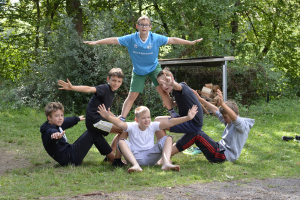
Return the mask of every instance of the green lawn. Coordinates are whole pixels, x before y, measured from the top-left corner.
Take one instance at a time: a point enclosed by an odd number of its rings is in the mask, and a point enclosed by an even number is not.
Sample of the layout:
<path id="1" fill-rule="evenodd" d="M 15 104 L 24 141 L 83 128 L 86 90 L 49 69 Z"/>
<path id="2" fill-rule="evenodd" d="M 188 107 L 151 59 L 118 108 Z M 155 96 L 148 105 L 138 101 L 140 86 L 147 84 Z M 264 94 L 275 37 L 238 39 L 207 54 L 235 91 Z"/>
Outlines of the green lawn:
<path id="1" fill-rule="evenodd" d="M 0 111 L 0 148 L 16 152 L 16 158 L 20 157 L 28 159 L 32 167 L 21 168 L 10 170 L 1 175 L 0 184 L 0 198 L 7 199 L 33 198 L 55 196 L 69 196 L 96 191 L 109 192 L 127 190 L 141 190 L 151 186 L 172 187 L 178 185 L 187 185 L 192 183 L 217 181 L 263 179 L 270 178 L 286 178 L 290 177 L 299 178 L 300 165 L 296 165 L 300 160 L 299 148 L 300 144 L 296 141 L 285 142 L 281 140 L 282 135 L 291 136 L 300 135 L 299 114 L 300 106 L 299 99 L 281 99 L 267 103 L 261 102 L 256 106 L 244 107 L 240 108 L 241 116 L 252 118 L 256 120 L 240 157 L 235 163 L 226 162 L 221 164 L 210 164 L 203 155 L 190 156 L 180 153 L 172 158 L 173 163 L 181 165 L 181 172 L 167 171 L 161 171 L 159 166 L 143 167 L 143 173 L 126 174 L 127 168 L 114 168 L 106 163 L 102 162 L 104 156 L 100 155 L 94 146 L 84 160 L 83 164 L 78 167 L 61 167 L 49 157 L 43 147 L 39 130 L 40 126 L 46 119 L 43 112 L 29 108 L 15 109 L 9 109 L 2 105 Z M 205 115 L 203 130 L 215 140 L 220 141 L 224 126 L 214 117 Z M 85 131 L 85 123 L 80 121 L 79 125 L 65 131 L 71 144 Z M 182 134 L 171 134 L 176 141 Z M 110 134 L 106 139 L 110 142 L 115 134 Z"/>

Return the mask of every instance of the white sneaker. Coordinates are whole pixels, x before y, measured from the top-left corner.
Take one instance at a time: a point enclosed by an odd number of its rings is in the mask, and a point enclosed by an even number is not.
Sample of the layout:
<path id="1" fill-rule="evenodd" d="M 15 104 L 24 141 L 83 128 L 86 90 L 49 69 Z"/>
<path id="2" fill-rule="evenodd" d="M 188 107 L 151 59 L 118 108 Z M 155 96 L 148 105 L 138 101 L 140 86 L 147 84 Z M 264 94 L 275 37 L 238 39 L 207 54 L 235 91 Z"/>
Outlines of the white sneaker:
<path id="1" fill-rule="evenodd" d="M 113 124 L 109 122 L 101 120 L 100 121 L 94 124 L 94 128 L 95 127 L 109 133 L 111 131 Z"/>

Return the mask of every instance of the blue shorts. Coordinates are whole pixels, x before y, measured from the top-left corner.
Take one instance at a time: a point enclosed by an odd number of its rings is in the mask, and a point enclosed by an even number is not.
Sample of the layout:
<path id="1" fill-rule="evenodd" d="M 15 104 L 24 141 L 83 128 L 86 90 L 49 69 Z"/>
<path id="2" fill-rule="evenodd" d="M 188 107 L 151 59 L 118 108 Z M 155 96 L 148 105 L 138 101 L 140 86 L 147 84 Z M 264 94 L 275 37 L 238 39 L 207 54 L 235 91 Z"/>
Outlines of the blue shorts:
<path id="1" fill-rule="evenodd" d="M 179 133 L 194 133 L 200 131 L 201 131 L 202 127 L 203 126 L 198 126 L 193 124 L 192 120 L 188 121 L 174 126 L 172 127 L 170 127 L 170 132 Z"/>

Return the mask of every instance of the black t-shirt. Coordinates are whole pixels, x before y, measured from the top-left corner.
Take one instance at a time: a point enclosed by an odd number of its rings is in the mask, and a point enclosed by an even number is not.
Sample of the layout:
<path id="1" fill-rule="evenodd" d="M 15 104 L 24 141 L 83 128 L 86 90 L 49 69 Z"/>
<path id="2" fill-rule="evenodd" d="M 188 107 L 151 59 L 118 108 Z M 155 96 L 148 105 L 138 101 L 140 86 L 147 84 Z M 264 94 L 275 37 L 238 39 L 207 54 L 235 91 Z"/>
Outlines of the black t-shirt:
<path id="1" fill-rule="evenodd" d="M 115 91 L 112 91 L 110 85 L 108 84 L 101 84 L 103 85 L 96 86 L 96 92 L 91 98 L 88 104 L 86 111 L 86 121 L 85 119 L 86 125 L 87 127 L 91 126 L 101 120 L 103 120 L 107 121 L 106 119 L 102 118 L 102 116 L 97 112 L 98 110 L 98 106 L 104 104 L 106 108 L 106 109 L 111 108 L 115 94 Z"/>
<path id="2" fill-rule="evenodd" d="M 189 109 L 191 109 L 193 105 L 197 105 L 198 107 L 198 111 L 194 118 L 192 120 L 193 123 L 198 126 L 203 126 L 203 112 L 202 107 L 199 101 L 196 96 L 190 88 L 189 86 L 182 82 L 183 83 L 178 83 L 182 86 L 182 90 L 181 91 L 173 90 L 172 94 L 174 97 L 178 107 L 179 113 L 177 113 L 181 116 L 187 116 Z"/>

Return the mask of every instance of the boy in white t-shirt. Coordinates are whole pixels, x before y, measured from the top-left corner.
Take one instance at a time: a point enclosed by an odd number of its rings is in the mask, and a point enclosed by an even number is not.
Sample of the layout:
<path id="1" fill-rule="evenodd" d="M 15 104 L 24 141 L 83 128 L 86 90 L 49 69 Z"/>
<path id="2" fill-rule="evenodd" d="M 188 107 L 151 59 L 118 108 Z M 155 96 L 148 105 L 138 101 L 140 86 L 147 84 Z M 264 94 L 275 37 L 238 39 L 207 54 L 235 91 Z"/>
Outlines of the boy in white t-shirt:
<path id="1" fill-rule="evenodd" d="M 198 107 L 195 105 L 190 109 L 187 116 L 182 117 L 165 119 L 160 122 L 151 122 L 151 118 L 150 111 L 147 107 L 141 106 L 135 109 L 135 122 L 124 122 L 117 118 L 109 116 L 109 109 L 107 111 L 104 105 L 100 105 L 98 108 L 101 116 L 111 122 L 115 125 L 121 128 L 128 133 L 129 141 L 121 138 L 118 142 L 118 148 L 127 161 L 133 165 L 127 172 L 130 173 L 134 171 L 143 171 L 140 166 L 155 165 L 162 157 L 163 161 L 162 170 L 171 170 L 180 171 L 180 165 L 172 165 L 170 157 L 171 157 L 172 145 L 173 141 L 171 136 L 165 136 L 159 140 L 155 145 L 154 142 L 154 135 L 156 131 L 162 130 L 193 119 L 197 112 Z M 126 134 L 125 132 L 122 134 Z"/>

